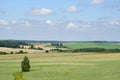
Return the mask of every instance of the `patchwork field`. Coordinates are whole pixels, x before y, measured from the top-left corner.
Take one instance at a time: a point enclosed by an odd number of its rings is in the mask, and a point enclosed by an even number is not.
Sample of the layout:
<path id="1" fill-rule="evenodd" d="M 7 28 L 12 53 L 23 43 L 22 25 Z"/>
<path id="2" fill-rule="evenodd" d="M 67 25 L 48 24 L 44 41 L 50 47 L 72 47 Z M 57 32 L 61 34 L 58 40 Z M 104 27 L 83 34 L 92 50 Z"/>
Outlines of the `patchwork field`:
<path id="1" fill-rule="evenodd" d="M 20 54 L 4 55 L 0 55 L 0 80 L 14 80 L 14 79 L 12 75 L 13 72 L 21 71 L 21 63 L 22 59 L 25 55 L 28 56 L 31 62 L 31 71 L 29 72 L 23 73 L 23 76 L 28 80 L 120 80 L 120 54 L 118 53 L 113 53 L 115 54 L 109 53 L 110 54 L 90 53 L 50 53 L 48 54 L 42 53 L 38 54 Z"/>

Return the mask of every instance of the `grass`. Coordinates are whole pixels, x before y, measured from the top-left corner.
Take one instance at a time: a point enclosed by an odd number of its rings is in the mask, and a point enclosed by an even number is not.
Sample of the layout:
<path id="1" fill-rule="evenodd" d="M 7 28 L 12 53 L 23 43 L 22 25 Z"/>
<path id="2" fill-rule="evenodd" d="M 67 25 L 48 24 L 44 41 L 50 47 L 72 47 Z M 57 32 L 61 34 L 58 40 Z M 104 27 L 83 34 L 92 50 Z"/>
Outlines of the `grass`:
<path id="1" fill-rule="evenodd" d="M 77 48 L 101 48 L 112 49 L 119 48 L 120 50 L 120 44 L 114 43 L 93 43 L 87 42 L 89 43 L 85 42 L 87 43 L 65 43 L 64 45 L 70 48 L 76 49 Z"/>
<path id="2" fill-rule="evenodd" d="M 29 72 L 23 73 L 23 77 L 27 79 L 28 80 L 120 80 L 120 54 L 99 54 L 95 53 L 97 54 L 90 53 L 92 54 L 86 53 L 57 53 L 44 54 L 40 53 L 42 54 L 23 54 L 5 55 L 0 55 L 0 80 L 14 80 L 12 73 L 16 72 L 21 71 L 21 67 L 20 67 L 23 56 L 28 55 L 31 62 L 31 71 Z"/>
<path id="3" fill-rule="evenodd" d="M 120 71 L 117 70 L 120 68 L 115 66 L 119 66 L 120 62 L 118 61 L 105 61 L 103 64 L 103 61 L 95 62 L 97 61 L 90 61 L 92 62 L 86 61 L 77 61 L 73 62 L 70 62 L 70 64 L 68 65 L 69 62 L 65 62 L 63 62 L 67 64 L 62 64 L 62 62 L 58 62 L 56 65 L 54 62 L 51 64 L 55 64 L 53 65 L 49 65 L 49 62 L 47 66 L 46 64 L 41 66 L 44 68 L 39 71 L 25 74 L 27 76 L 31 75 L 31 78 L 28 79 L 32 79 L 33 80 L 33 79 L 38 80 L 39 75 L 40 76 L 40 80 L 74 80 L 72 79 L 77 80 L 97 80 L 95 79 L 102 80 L 115 80 L 113 79 L 119 80 L 120 78 L 119 79 L 120 74 L 119 73 Z M 37 75 L 33 75 L 33 73 L 35 74 Z M 111 68 L 108 67 L 111 66 Z"/>

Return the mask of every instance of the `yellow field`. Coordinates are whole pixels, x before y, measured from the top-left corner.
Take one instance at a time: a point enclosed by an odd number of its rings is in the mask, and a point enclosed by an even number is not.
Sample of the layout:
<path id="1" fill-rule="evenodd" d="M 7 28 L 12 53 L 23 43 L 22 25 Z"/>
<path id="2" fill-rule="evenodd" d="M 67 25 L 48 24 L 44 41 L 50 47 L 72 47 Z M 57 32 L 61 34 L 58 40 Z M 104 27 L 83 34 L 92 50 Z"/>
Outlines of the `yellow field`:
<path id="1" fill-rule="evenodd" d="M 40 50 L 28 49 L 24 49 L 16 48 L 12 48 L 0 47 L 0 51 L 5 52 L 9 52 L 7 53 L 14 52 L 19 52 L 21 50 L 25 51 L 23 52 L 34 53 L 40 53 L 41 51 Z"/>
<path id="2" fill-rule="evenodd" d="M 34 47 L 37 48 L 39 47 L 44 49 L 45 50 L 49 50 L 54 48 L 51 47 L 45 47 L 51 44 L 35 44 Z"/>
<path id="3" fill-rule="evenodd" d="M 37 44 L 33 46 L 36 48 L 39 48 L 37 47 L 45 49 L 43 50 L 37 50 L 33 49 L 29 49 L 28 50 L 29 46 L 25 46 L 23 47 L 27 49 L 15 48 L 10 48 L 4 47 L 0 47 L 0 51 L 10 53 L 11 52 L 15 52 L 13 53 L 18 52 L 21 50 L 25 52 L 32 53 L 38 53 L 45 52 L 45 50 L 49 50 L 54 48 L 48 47 L 45 46 L 50 44 Z"/>

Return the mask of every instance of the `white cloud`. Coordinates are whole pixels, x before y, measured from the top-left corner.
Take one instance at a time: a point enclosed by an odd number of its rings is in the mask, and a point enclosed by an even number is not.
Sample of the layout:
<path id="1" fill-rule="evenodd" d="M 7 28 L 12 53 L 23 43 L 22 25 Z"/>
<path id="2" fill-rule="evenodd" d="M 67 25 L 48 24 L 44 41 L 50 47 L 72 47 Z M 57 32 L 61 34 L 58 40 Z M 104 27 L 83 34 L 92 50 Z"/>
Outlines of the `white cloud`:
<path id="1" fill-rule="evenodd" d="M 44 8 L 40 9 L 35 9 L 31 11 L 31 14 L 34 15 L 48 15 L 53 13 L 53 10 Z"/>
<path id="2" fill-rule="evenodd" d="M 8 22 L 4 20 L 0 20 L 0 25 L 8 25 Z"/>
<path id="3" fill-rule="evenodd" d="M 45 23 L 50 25 L 51 23 L 52 25 L 52 21 L 50 20 L 46 20 L 46 22 Z"/>
<path id="4" fill-rule="evenodd" d="M 72 29 L 77 28 L 75 24 L 71 22 L 67 24 L 67 29 Z"/>
<path id="5" fill-rule="evenodd" d="M 69 12 L 76 12 L 77 11 L 77 7 L 75 6 L 71 6 L 66 10 Z"/>
<path id="6" fill-rule="evenodd" d="M 93 5 L 100 4 L 104 2 L 104 0 L 93 0 L 92 3 Z"/>
<path id="7" fill-rule="evenodd" d="M 53 20 L 55 21 L 49 20 L 45 20 L 45 22 L 43 23 L 50 25 L 58 25 L 63 23 L 63 21 L 61 20 Z"/>
<path id="8" fill-rule="evenodd" d="M 110 24 L 113 25 L 120 25 L 120 20 L 116 20 L 118 19 L 111 21 Z"/>

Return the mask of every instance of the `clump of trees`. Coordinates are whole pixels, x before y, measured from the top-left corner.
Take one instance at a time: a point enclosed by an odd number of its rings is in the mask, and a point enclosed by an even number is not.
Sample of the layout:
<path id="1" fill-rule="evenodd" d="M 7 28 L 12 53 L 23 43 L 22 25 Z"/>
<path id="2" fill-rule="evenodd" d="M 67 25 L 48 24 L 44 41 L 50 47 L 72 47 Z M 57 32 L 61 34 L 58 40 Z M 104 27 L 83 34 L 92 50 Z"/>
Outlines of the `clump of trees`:
<path id="1" fill-rule="evenodd" d="M 92 52 L 105 53 L 119 53 L 120 51 L 120 49 L 111 49 L 99 48 L 82 48 L 80 49 L 75 49 L 71 51 L 74 52 Z"/>
<path id="2" fill-rule="evenodd" d="M 65 46 L 61 43 L 57 42 L 53 42 L 52 44 L 51 42 L 51 46 L 55 46 L 57 48 L 67 48 L 67 46 Z"/>
<path id="3" fill-rule="evenodd" d="M 24 42 L 20 42 L 12 40 L 0 40 L 0 47 L 4 47 L 15 48 L 19 48 L 21 44 L 22 45 L 28 45 L 28 44 Z"/>
<path id="4" fill-rule="evenodd" d="M 55 42 L 50 44 L 53 46 L 63 46 L 63 44 L 58 42 Z"/>
<path id="5" fill-rule="evenodd" d="M 58 49 L 51 49 L 51 51 L 60 52 L 71 52 L 75 53 L 82 52 L 89 52 L 102 53 L 120 53 L 120 49 L 112 49 L 98 48 L 82 48 L 78 49 L 70 49 L 66 50 Z"/>
<path id="6" fill-rule="evenodd" d="M 10 51 L 12 52 L 4 52 L 0 51 L 0 55 L 11 54 L 27 54 L 27 52 L 25 52 L 22 50 L 21 50 L 17 52 Z"/>
<path id="7" fill-rule="evenodd" d="M 0 55 L 4 54 L 8 54 L 9 53 L 0 51 Z"/>
<path id="8" fill-rule="evenodd" d="M 31 68 L 30 63 L 30 62 L 27 56 L 26 55 L 23 59 L 23 61 L 21 63 L 22 72 L 26 72 L 30 71 L 30 66 Z"/>
<path id="9" fill-rule="evenodd" d="M 58 52 L 72 52 L 72 50 L 64 50 L 60 49 L 56 48 L 58 49 L 52 49 L 49 51 Z"/>
<path id="10" fill-rule="evenodd" d="M 45 50 L 42 48 L 38 47 L 34 47 L 34 45 L 30 45 L 30 48 L 29 49 L 41 50 Z"/>
<path id="11" fill-rule="evenodd" d="M 35 49 L 37 50 L 44 50 L 44 49 L 39 47 L 37 48 Z"/>

